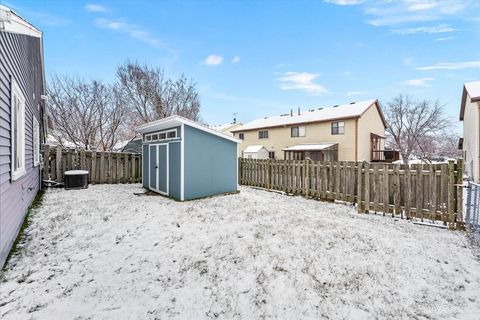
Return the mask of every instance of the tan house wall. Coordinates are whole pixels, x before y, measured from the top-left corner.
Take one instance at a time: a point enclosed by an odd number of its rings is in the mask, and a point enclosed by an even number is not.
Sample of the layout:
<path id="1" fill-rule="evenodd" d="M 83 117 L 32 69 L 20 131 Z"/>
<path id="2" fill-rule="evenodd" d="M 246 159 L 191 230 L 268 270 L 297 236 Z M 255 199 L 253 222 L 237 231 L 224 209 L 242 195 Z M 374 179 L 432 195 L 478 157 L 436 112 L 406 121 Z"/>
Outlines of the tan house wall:
<path id="1" fill-rule="evenodd" d="M 251 145 L 263 145 L 269 152 L 274 151 L 276 159 L 284 159 L 284 153 L 282 149 L 300 144 L 309 143 L 338 143 L 338 155 L 339 161 L 355 161 L 355 119 L 348 119 L 339 121 L 345 121 L 345 134 L 335 135 L 331 135 L 331 121 L 308 124 L 305 124 L 305 137 L 291 137 L 291 128 L 292 126 L 253 130 L 244 132 L 244 140 L 239 146 L 239 157 L 244 149 Z M 269 130 L 269 139 L 258 139 L 260 130 Z M 238 132 L 234 135 L 238 138 Z"/>
<path id="2" fill-rule="evenodd" d="M 338 143 L 338 161 L 370 161 L 371 156 L 370 147 L 370 133 L 374 133 L 380 136 L 385 136 L 385 129 L 380 115 L 375 105 L 371 105 L 360 118 L 354 118 L 305 124 L 298 124 L 281 127 L 276 127 L 243 131 L 244 135 L 244 141 L 238 147 L 238 156 L 241 157 L 243 150 L 252 145 L 263 145 L 269 152 L 274 151 L 276 159 L 284 160 L 284 153 L 283 149 L 289 147 L 300 144 L 311 143 Z M 345 121 L 345 134 L 331 135 L 331 122 Z M 291 126 L 305 126 L 305 137 L 291 137 Z M 269 139 L 259 139 L 259 131 L 269 130 Z M 238 138 L 241 132 L 237 132 L 233 135 Z M 384 149 L 384 140 L 379 148 Z M 359 146 L 356 151 L 355 145 Z"/>
<path id="3" fill-rule="evenodd" d="M 373 133 L 383 137 L 385 136 L 385 128 L 382 121 L 381 117 L 376 107 L 372 106 L 373 107 L 368 108 L 364 114 L 358 119 L 358 161 L 371 161 L 371 138 L 370 133 Z M 380 150 L 384 150 L 385 144 L 385 140 L 382 139 L 380 142 Z"/>
<path id="4" fill-rule="evenodd" d="M 465 159 L 465 168 L 468 175 L 478 182 L 480 177 L 479 172 L 479 151 L 480 139 L 479 135 L 480 127 L 479 108 L 479 104 L 475 102 L 471 103 L 471 97 L 467 94 L 463 124 L 463 148 Z"/>

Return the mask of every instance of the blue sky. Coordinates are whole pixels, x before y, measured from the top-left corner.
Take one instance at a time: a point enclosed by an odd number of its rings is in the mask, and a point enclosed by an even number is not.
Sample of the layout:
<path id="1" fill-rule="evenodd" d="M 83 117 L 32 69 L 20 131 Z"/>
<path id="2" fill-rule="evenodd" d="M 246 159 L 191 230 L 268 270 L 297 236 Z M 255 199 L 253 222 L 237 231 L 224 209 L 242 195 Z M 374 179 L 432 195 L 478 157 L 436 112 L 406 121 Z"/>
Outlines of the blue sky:
<path id="1" fill-rule="evenodd" d="M 417 98 L 440 99 L 446 106 L 448 113 L 457 121 L 463 82 L 480 79 L 480 2 L 476 0 L 392 0 L 230 1 L 211 0 L 181 1 L 0 1 L 14 9 L 44 32 L 44 45 L 47 75 L 54 72 L 110 81 L 114 79 L 116 66 L 129 59 L 164 68 L 167 76 L 176 77 L 182 73 L 195 80 L 201 95 L 202 106 L 201 117 L 209 123 L 216 124 L 230 121 L 234 112 L 242 122 L 269 115 L 285 113 L 291 109 L 319 107 L 377 98 L 384 104 L 400 93 L 411 94 Z"/>

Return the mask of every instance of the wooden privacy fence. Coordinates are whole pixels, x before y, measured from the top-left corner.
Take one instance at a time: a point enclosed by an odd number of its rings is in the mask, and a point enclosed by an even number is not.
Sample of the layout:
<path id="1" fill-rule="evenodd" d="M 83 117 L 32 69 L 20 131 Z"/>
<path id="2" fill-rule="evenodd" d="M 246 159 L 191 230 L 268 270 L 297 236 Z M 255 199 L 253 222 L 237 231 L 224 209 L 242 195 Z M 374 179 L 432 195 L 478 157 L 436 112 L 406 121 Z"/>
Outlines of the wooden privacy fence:
<path id="1" fill-rule="evenodd" d="M 462 203 L 462 169 L 463 163 L 461 159 L 440 164 L 415 164 L 411 165 L 358 162 L 316 162 L 309 160 L 263 160 L 239 158 L 239 180 L 240 184 L 282 191 L 287 193 L 301 195 L 322 200 L 333 201 L 338 200 L 357 204 L 358 212 L 379 212 L 402 218 L 435 221 L 441 221 L 453 228 L 463 228 Z"/>
<path id="2" fill-rule="evenodd" d="M 89 171 L 89 181 L 96 184 L 107 183 L 133 183 L 141 181 L 141 155 L 129 153 L 109 152 L 100 152 L 80 150 L 79 149 L 65 148 L 45 145 L 43 153 L 44 157 L 44 161 L 43 180 L 52 180 L 58 182 L 64 182 L 64 172 L 70 170 L 85 170 Z"/>

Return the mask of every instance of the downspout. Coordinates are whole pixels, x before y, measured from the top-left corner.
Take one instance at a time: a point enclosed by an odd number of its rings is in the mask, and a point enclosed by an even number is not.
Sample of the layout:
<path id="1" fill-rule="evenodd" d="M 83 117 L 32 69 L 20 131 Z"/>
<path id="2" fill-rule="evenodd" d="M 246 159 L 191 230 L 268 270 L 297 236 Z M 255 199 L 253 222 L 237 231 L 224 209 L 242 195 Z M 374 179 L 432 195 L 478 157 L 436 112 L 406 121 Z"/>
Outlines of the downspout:
<path id="1" fill-rule="evenodd" d="M 355 162 L 359 161 L 358 160 L 358 118 L 355 118 Z"/>

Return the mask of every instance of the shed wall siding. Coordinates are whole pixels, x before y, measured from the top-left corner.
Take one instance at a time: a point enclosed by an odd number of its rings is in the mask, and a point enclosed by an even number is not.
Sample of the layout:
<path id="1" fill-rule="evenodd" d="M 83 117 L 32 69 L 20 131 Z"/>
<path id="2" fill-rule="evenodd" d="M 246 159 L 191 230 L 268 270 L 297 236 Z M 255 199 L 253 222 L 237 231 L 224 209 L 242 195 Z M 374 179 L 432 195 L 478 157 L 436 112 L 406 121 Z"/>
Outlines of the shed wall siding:
<path id="1" fill-rule="evenodd" d="M 184 165 L 185 180 L 184 191 L 185 200 L 189 200 L 221 193 L 237 191 L 237 144 L 233 142 L 186 125 L 185 124 L 184 141 L 185 144 Z"/>
<path id="2" fill-rule="evenodd" d="M 169 195 L 178 200 L 182 199 L 181 198 L 181 145 L 180 141 L 175 143 L 170 143 L 169 146 Z"/>
<path id="3" fill-rule="evenodd" d="M 23 222 L 24 217 L 39 188 L 39 166 L 33 167 L 33 117 L 37 118 L 42 130 L 43 120 L 40 97 L 44 93 L 43 84 L 43 68 L 41 60 L 41 40 L 30 36 L 5 32 L 0 32 L 0 266 L 3 264 Z M 10 127 L 11 103 L 11 81 L 12 77 L 16 81 L 26 100 L 25 111 L 25 162 L 26 174 L 22 177 L 15 181 L 11 181 L 11 131 Z"/>

